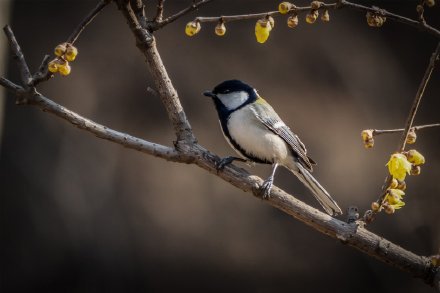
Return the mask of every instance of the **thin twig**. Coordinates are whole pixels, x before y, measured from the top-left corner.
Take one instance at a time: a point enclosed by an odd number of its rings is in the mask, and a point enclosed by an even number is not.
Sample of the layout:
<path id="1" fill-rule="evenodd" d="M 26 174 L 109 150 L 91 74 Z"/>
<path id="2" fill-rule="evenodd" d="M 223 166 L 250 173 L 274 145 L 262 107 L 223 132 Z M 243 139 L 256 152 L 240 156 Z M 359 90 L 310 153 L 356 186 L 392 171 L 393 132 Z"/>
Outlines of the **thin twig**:
<path id="1" fill-rule="evenodd" d="M 193 2 L 192 5 L 191 5 L 184 9 L 171 16 L 168 17 L 162 21 L 157 23 L 156 24 L 152 26 L 151 30 L 154 31 L 158 30 L 171 23 L 190 12 L 191 12 L 199 8 L 199 7 L 212 1 L 213 0 L 202 0 L 197 2 Z"/>
<path id="2" fill-rule="evenodd" d="M 406 130 L 403 128 L 399 128 L 401 129 L 388 129 L 384 130 L 376 129 L 372 129 L 372 135 L 375 136 L 383 134 L 386 134 L 403 132 Z M 410 131 L 412 130 L 417 131 L 421 129 L 423 129 L 435 127 L 440 127 L 440 123 L 433 123 L 435 124 L 430 124 L 415 126 L 411 127 Z"/>
<path id="3" fill-rule="evenodd" d="M 21 86 L 17 85 L 9 80 L 3 77 L 0 77 L 0 85 L 4 86 L 7 89 L 15 93 L 16 94 L 18 94 L 18 92 L 23 90 L 23 88 Z"/>
<path id="4" fill-rule="evenodd" d="M 157 23 L 163 22 L 162 21 L 163 19 L 164 3 L 165 0 L 158 0 L 156 15 L 153 21 Z"/>
<path id="5" fill-rule="evenodd" d="M 367 12 L 377 13 L 389 19 L 409 25 L 430 33 L 434 35 L 438 38 L 440 38 L 440 31 L 424 22 L 419 21 L 409 18 L 390 12 L 386 10 L 375 7 L 369 7 L 343 0 L 332 3 L 322 3 L 319 9 L 329 9 L 350 8 Z M 262 13 L 250 14 L 233 15 L 209 17 L 200 16 L 195 18 L 196 21 L 203 22 L 218 22 L 221 20 L 225 22 L 232 21 L 255 19 L 261 18 L 267 16 L 267 15 L 271 16 L 280 15 L 280 11 L 271 11 Z M 305 11 L 309 11 L 313 8 L 310 6 L 306 6 L 302 7 L 295 7 L 288 13 L 300 13 Z"/>
<path id="6" fill-rule="evenodd" d="M 139 21 L 142 25 L 146 25 L 147 23 L 147 19 L 145 13 L 145 5 L 143 1 L 144 0 L 131 0 L 131 6 Z"/>
<path id="7" fill-rule="evenodd" d="M 397 150 L 398 152 L 402 152 L 405 148 L 407 137 L 410 130 L 414 121 L 415 117 L 422 98 L 427 85 L 430 79 L 432 73 L 438 60 L 440 53 L 440 41 L 432 55 L 429 63 L 422 80 L 417 92 L 410 111 L 407 118 L 406 123 L 405 130 L 400 140 Z"/>
<path id="8" fill-rule="evenodd" d="M 3 29 L 7 37 L 9 42 L 10 48 L 14 55 L 14 59 L 17 61 L 18 65 L 21 75 L 21 79 L 24 86 L 28 87 L 32 80 L 32 76 L 30 72 L 29 68 L 26 62 L 25 58 L 12 30 L 9 25 L 6 25 Z"/>
<path id="9" fill-rule="evenodd" d="M 268 16 L 273 16 L 282 14 L 278 11 L 270 11 L 268 12 L 251 14 L 231 15 L 224 16 L 208 17 L 196 17 L 194 21 L 205 22 L 217 22 L 221 20 L 225 22 L 235 21 L 242 20 L 257 19 L 262 18 Z M 310 6 L 306 6 L 302 7 L 295 7 L 290 13 L 296 12 L 294 13 L 299 13 L 305 11 L 309 11 L 313 8 Z M 337 3 L 333 3 L 325 4 L 327 3 L 322 3 L 319 9 L 337 8 L 338 4 Z"/>
<path id="10" fill-rule="evenodd" d="M 85 28 L 88 24 L 90 24 L 97 15 L 101 12 L 103 8 L 111 2 L 112 1 L 106 0 L 101 0 L 91 12 L 86 16 L 69 37 L 66 42 L 69 43 L 74 44 L 81 33 Z"/>

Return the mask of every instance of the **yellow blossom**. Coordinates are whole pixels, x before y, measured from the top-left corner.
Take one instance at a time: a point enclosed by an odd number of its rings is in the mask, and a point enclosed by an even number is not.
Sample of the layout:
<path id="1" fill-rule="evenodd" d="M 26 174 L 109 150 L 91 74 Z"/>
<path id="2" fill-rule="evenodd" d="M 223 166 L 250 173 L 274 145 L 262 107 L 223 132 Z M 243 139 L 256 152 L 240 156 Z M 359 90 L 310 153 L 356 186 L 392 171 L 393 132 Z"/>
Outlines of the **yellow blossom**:
<path id="1" fill-rule="evenodd" d="M 410 172 L 411 168 L 411 163 L 407 160 L 406 156 L 400 153 L 394 153 L 396 154 L 391 155 L 390 159 L 386 165 L 387 167 L 388 165 L 389 172 L 392 176 L 398 180 L 404 180 L 406 176 Z"/>
<path id="2" fill-rule="evenodd" d="M 255 26 L 255 35 L 258 43 L 265 43 L 267 40 L 269 36 L 272 29 L 272 25 L 269 19 L 264 18 L 259 20 L 258 20 Z"/>
<path id="3" fill-rule="evenodd" d="M 288 18 L 287 23 L 287 24 L 289 28 L 294 28 L 298 25 L 299 21 L 298 17 L 295 13 L 295 15 L 292 15 Z"/>
<path id="4" fill-rule="evenodd" d="M 65 54 L 65 59 L 68 61 L 73 61 L 75 60 L 77 55 L 78 55 L 78 51 L 77 48 L 71 45 L 67 47 Z"/>
<path id="5" fill-rule="evenodd" d="M 385 197 L 385 201 L 387 202 L 389 206 L 393 207 L 395 209 L 399 209 L 405 205 L 405 204 L 402 199 L 403 199 L 403 195 L 405 194 L 402 190 L 396 189 L 389 189 L 388 192 Z"/>
<path id="6" fill-rule="evenodd" d="M 425 159 L 423 155 L 417 151 L 413 149 L 414 150 L 409 150 L 406 154 L 406 156 L 409 162 L 410 162 L 417 166 L 422 165 L 425 163 Z"/>

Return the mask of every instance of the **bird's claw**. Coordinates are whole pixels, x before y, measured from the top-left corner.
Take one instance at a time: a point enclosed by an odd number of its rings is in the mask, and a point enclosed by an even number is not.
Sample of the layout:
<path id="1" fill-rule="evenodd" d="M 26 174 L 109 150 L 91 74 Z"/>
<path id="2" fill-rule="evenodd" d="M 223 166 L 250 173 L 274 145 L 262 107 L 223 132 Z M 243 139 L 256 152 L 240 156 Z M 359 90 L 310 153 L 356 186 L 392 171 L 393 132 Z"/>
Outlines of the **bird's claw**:
<path id="1" fill-rule="evenodd" d="M 222 158 L 221 160 L 215 163 L 215 168 L 216 166 L 217 171 L 220 171 L 224 169 L 224 167 L 225 167 L 230 164 L 234 161 L 236 160 L 240 161 L 247 162 L 246 160 L 239 158 L 230 156 L 228 157 Z"/>
<path id="2" fill-rule="evenodd" d="M 267 178 L 263 183 L 260 188 L 261 190 L 261 194 L 263 199 L 268 199 L 270 198 L 270 194 L 273 184 L 273 178 Z"/>

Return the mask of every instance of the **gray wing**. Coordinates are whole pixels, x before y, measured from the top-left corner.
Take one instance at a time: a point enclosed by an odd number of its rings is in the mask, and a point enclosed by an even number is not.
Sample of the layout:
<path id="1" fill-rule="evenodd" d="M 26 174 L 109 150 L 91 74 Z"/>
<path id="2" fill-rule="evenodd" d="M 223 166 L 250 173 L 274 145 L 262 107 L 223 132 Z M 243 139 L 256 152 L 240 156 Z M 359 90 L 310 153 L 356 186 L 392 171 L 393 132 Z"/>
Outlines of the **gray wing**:
<path id="1" fill-rule="evenodd" d="M 281 119 L 270 105 L 266 103 L 258 103 L 256 106 L 252 105 L 251 109 L 254 113 L 260 122 L 261 122 L 270 130 L 281 137 L 292 149 L 294 154 L 298 157 L 303 164 L 304 167 L 311 171 L 312 171 L 312 165 L 316 164 L 312 159 L 307 156 L 307 151 L 304 145 L 296 134 L 293 133 L 290 129 Z"/>

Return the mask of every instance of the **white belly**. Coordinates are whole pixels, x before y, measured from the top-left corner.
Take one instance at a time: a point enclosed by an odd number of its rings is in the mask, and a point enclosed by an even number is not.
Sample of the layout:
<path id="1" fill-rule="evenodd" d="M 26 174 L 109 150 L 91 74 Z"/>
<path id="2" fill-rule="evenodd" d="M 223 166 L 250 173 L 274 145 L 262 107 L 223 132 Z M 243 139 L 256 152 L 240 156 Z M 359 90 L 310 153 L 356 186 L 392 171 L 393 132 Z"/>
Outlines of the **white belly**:
<path id="1" fill-rule="evenodd" d="M 250 110 L 249 106 L 246 106 L 241 109 L 231 114 L 231 115 L 228 121 L 228 129 L 232 138 L 245 150 L 249 153 L 258 158 L 267 160 L 271 162 L 276 162 L 286 166 L 287 165 L 292 162 L 292 158 L 290 148 L 283 139 L 269 130 L 255 117 L 254 113 Z"/>

